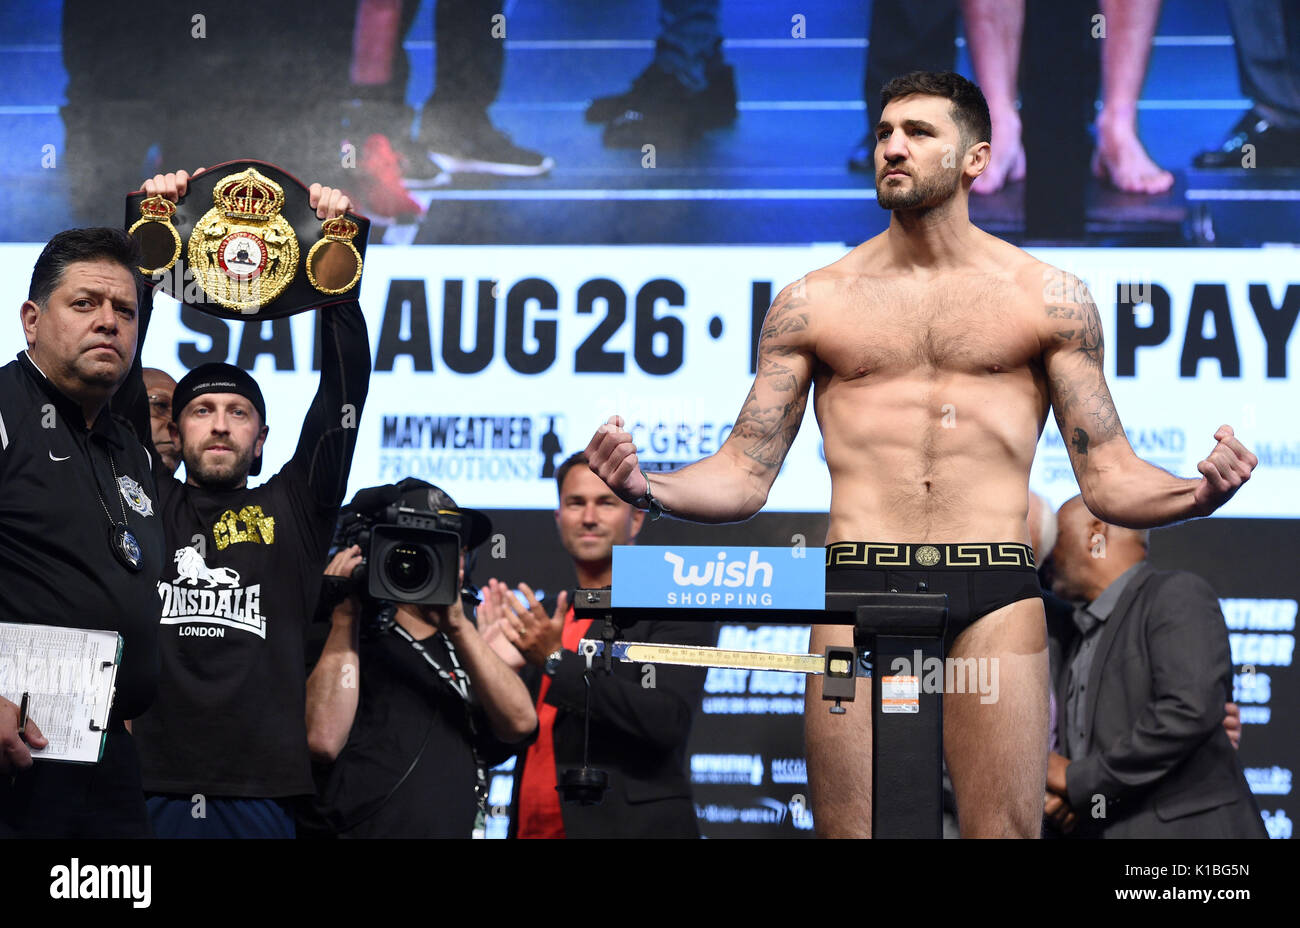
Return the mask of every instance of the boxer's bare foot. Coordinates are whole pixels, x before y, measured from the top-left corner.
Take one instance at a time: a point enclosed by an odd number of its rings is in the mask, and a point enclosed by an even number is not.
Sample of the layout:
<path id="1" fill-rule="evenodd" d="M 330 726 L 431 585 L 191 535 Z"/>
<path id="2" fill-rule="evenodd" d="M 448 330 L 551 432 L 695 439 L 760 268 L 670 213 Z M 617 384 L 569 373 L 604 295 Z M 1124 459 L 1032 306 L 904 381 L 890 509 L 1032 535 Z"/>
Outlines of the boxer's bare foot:
<path id="1" fill-rule="evenodd" d="M 1168 191 L 1174 184 L 1173 175 L 1156 164 L 1149 156 L 1137 135 L 1135 119 L 1110 118 L 1103 112 L 1097 123 L 1097 147 L 1093 155 L 1092 169 L 1095 176 L 1110 183 L 1114 187 L 1125 192 L 1147 194 L 1159 194 Z"/>
<path id="2" fill-rule="evenodd" d="M 1013 109 L 1005 114 L 991 115 L 992 127 L 992 155 L 988 168 L 972 183 L 972 192 L 985 195 L 996 193 L 1009 182 L 1022 180 L 1025 175 L 1025 154 L 1022 142 L 1020 117 Z"/>

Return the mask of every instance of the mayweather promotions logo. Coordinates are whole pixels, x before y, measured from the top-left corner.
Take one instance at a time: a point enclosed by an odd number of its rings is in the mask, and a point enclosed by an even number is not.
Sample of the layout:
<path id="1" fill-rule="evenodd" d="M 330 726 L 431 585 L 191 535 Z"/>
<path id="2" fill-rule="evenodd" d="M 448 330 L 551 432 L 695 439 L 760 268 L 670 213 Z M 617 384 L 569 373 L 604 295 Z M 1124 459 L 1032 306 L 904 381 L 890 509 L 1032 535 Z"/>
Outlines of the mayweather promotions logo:
<path id="1" fill-rule="evenodd" d="M 433 415 L 383 415 L 378 460 L 380 478 L 397 480 L 409 475 L 435 483 L 447 481 L 470 481 L 486 483 L 525 482 L 553 479 L 556 467 L 564 458 L 564 415 L 556 413 L 487 415 L 482 414 L 445 414 Z"/>
<path id="2" fill-rule="evenodd" d="M 221 305 L 236 311 L 254 313 L 283 292 L 295 275 L 299 259 L 299 247 L 292 225 L 279 214 L 284 205 L 284 189 L 252 167 L 221 181 L 213 190 L 214 207 L 199 220 L 189 240 L 187 258 L 189 266 L 209 297 Z"/>

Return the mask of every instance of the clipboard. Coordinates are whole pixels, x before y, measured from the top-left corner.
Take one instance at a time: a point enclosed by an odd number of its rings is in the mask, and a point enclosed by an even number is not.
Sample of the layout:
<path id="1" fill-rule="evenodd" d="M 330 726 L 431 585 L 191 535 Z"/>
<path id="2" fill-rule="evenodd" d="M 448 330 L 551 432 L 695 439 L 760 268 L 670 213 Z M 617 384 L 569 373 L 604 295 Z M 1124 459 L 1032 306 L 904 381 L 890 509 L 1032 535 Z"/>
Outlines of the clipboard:
<path id="1" fill-rule="evenodd" d="M 115 631 L 79 629 L 59 626 L 0 622 L 0 695 L 18 705 L 24 693 L 28 694 L 28 717 L 35 722 L 49 742 L 45 749 L 32 751 L 33 760 L 88 764 L 95 764 L 102 758 L 123 650 L 123 637 Z"/>

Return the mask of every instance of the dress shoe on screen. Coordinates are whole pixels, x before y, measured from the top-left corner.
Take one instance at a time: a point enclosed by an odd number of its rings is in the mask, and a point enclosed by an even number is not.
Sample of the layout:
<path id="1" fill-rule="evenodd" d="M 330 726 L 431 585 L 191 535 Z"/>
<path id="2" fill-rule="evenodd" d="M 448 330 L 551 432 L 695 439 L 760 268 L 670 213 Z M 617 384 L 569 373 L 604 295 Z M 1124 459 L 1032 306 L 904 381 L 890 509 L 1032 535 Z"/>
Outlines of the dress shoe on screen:
<path id="1" fill-rule="evenodd" d="M 585 113 L 587 123 L 604 124 L 612 122 L 630 111 L 644 113 L 661 105 L 685 105 L 690 109 L 689 120 L 700 129 L 718 128 L 733 123 L 737 114 L 737 95 L 733 68 L 724 61 L 720 51 L 716 51 L 705 64 L 706 87 L 699 91 L 692 91 L 675 75 L 653 62 L 635 79 L 628 91 L 592 100 Z"/>
<path id="2" fill-rule="evenodd" d="M 853 172 L 874 176 L 875 172 L 874 152 L 876 141 L 873 133 L 868 132 L 856 146 L 850 151 L 847 161 L 848 169 Z"/>
<path id="3" fill-rule="evenodd" d="M 655 92 L 641 94 L 639 99 L 608 122 L 603 134 L 603 143 L 609 148 L 638 148 L 647 142 L 668 147 L 686 144 L 698 137 L 701 132 L 730 124 L 736 117 L 736 99 L 733 69 L 724 63 L 714 74 L 714 79 L 701 91 L 691 91 L 674 76 L 663 73 L 648 87 Z"/>
<path id="4" fill-rule="evenodd" d="M 1250 166 L 1247 153 L 1243 151 L 1245 145 L 1253 145 L 1254 167 L 1262 169 L 1300 168 L 1300 128 L 1285 128 L 1277 125 L 1255 110 L 1249 110 L 1237 123 L 1219 148 L 1202 152 L 1195 157 L 1193 165 L 1201 169 L 1242 169 Z"/>

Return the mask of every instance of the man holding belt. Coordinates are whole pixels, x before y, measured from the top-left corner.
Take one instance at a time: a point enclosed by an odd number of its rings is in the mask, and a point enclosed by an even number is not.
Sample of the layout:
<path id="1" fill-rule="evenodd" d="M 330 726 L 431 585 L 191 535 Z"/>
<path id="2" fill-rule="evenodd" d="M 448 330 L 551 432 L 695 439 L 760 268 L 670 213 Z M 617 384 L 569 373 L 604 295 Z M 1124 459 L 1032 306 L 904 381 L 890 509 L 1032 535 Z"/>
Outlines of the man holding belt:
<path id="1" fill-rule="evenodd" d="M 204 364 L 187 373 L 176 387 L 171 404 L 187 479 L 180 483 L 161 462 L 155 465 L 160 515 L 166 531 L 166 561 L 158 593 L 162 605 L 159 695 L 154 707 L 133 726 L 140 745 L 150 816 L 159 837 L 293 837 L 294 824 L 289 802 L 314 792 L 307 741 L 303 625 L 313 612 L 338 509 L 344 494 L 369 379 L 369 341 L 360 306 L 352 301 L 321 310 L 321 383 L 303 422 L 295 454 L 280 471 L 260 486 L 248 487 L 248 477 L 259 474 L 268 414 L 260 387 L 248 373 L 230 364 Z M 351 205 L 341 192 L 313 184 L 308 202 L 319 220 L 344 213 Z M 190 176 L 179 171 L 146 181 L 144 191 L 174 200 L 186 194 Z"/>
<path id="2" fill-rule="evenodd" d="M 45 247 L 33 270 L 28 297 L 20 312 L 28 348 L 0 370 L 0 589 L 4 590 L 0 622 L 115 630 L 125 639 L 103 754 L 97 764 L 32 763 L 48 745 L 38 726 L 52 723 L 35 712 L 19 732 L 19 707 L 0 697 L 0 836 L 79 837 L 148 836 L 137 750 L 123 723 L 143 712 L 153 699 L 157 683 L 158 580 L 163 556 L 163 538 L 149 456 L 131 427 L 107 408 L 136 358 L 139 284 L 136 247 L 123 231 L 102 228 L 62 231 Z"/>

